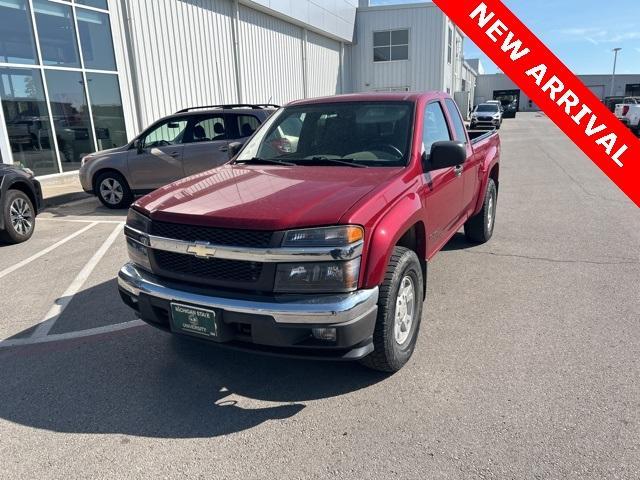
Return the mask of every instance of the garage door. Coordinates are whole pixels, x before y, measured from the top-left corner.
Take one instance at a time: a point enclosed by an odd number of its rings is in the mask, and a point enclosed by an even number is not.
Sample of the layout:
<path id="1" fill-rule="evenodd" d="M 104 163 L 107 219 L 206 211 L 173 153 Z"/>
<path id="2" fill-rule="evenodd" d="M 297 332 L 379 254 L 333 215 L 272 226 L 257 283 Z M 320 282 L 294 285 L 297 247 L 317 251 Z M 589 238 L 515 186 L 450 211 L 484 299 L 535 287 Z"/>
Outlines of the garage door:
<path id="1" fill-rule="evenodd" d="M 602 101 L 605 97 L 605 86 L 603 85 L 596 85 L 594 86 L 588 86 L 589 89 Z"/>

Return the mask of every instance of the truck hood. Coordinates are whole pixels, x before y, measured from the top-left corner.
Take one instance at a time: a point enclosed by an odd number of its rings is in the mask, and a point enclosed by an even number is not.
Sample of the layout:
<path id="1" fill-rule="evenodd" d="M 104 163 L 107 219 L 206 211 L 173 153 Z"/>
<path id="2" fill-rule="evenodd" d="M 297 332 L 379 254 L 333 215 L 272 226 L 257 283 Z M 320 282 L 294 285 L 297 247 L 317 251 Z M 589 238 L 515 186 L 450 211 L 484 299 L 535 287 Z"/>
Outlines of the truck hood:
<path id="1" fill-rule="evenodd" d="M 274 230 L 336 224 L 352 205 L 373 189 L 402 170 L 401 168 L 370 168 L 294 166 L 253 166 L 228 164 L 216 169 L 192 176 L 165 186 L 138 200 L 134 206 L 155 220 L 217 227 Z"/>

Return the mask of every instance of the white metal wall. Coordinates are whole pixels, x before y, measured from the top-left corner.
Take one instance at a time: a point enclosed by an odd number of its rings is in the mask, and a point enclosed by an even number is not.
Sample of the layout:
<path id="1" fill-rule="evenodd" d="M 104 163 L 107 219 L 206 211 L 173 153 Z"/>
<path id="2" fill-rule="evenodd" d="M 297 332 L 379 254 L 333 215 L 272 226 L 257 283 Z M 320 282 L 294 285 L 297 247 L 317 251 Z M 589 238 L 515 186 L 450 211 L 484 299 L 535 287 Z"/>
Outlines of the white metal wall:
<path id="1" fill-rule="evenodd" d="M 235 101 L 237 97 L 234 70 L 232 36 L 232 3 L 228 0 L 123 0 L 128 18 L 127 25 L 130 39 L 129 52 L 134 69 L 132 73 L 133 92 L 137 97 L 138 116 L 140 129 L 163 116 L 185 107 Z"/>
<path id="2" fill-rule="evenodd" d="M 119 64 L 123 81 L 123 99 L 132 106 L 128 120 L 136 133 L 157 119 L 186 107 L 238 102 L 249 103 L 284 103 L 304 97 L 329 95 L 342 92 L 341 77 L 348 81 L 349 64 L 341 67 L 341 42 L 311 31 L 305 32 L 303 27 L 230 0 L 110 0 L 119 17 L 114 27 L 114 42 L 120 54 Z M 305 77 L 303 58 L 305 51 L 307 64 Z M 234 50 L 238 56 L 237 71 Z"/>
<path id="3" fill-rule="evenodd" d="M 404 5 L 389 7 L 381 7 L 359 8 L 357 14 L 357 23 L 355 43 L 353 47 L 353 90 L 358 91 L 367 91 L 408 87 L 412 90 L 443 90 L 445 75 L 444 69 L 446 41 L 444 37 L 444 14 L 432 4 L 421 4 L 416 6 Z M 373 62 L 373 32 L 377 31 L 409 28 L 409 61 Z"/>
<path id="4" fill-rule="evenodd" d="M 245 6 L 240 6 L 239 17 L 240 68 L 242 81 L 243 101 L 248 102 L 267 103 L 267 102 L 280 104 L 295 99 L 304 98 L 302 59 L 302 28 Z"/>
<path id="5" fill-rule="evenodd" d="M 341 93 L 342 88 L 341 81 L 341 49 L 340 42 L 335 41 L 312 32 L 308 32 L 307 39 L 307 59 L 308 63 L 307 74 L 307 97 L 316 97 Z"/>

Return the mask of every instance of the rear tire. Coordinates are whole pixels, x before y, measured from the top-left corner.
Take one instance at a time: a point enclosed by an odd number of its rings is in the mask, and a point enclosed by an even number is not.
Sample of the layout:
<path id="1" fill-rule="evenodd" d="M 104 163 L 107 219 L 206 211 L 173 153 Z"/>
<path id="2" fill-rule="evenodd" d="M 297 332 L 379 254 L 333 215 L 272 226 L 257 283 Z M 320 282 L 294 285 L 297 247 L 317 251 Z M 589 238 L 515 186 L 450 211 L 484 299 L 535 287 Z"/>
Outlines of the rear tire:
<path id="1" fill-rule="evenodd" d="M 119 173 L 110 171 L 102 173 L 96 178 L 95 185 L 95 194 L 104 206 L 111 209 L 119 209 L 128 208 L 133 201 L 133 195 L 125 178 Z"/>
<path id="2" fill-rule="evenodd" d="M 18 190 L 8 190 L 2 208 L 2 212 L 4 223 L 4 230 L 0 230 L 0 241 L 11 244 L 15 244 L 23 242 L 27 240 L 32 236 L 35 229 L 35 219 L 36 213 L 32 202 L 28 196 L 23 192 Z"/>
<path id="3" fill-rule="evenodd" d="M 497 189 L 494 180 L 489 178 L 484 198 L 483 206 L 479 213 L 469 219 L 464 226 L 465 235 L 468 240 L 477 243 L 486 243 L 492 236 L 495 224 L 495 217 L 497 202 Z"/>
<path id="4" fill-rule="evenodd" d="M 387 372 L 395 372 L 401 369 L 408 361 L 413 353 L 417 339 L 422 314 L 424 283 L 421 265 L 415 252 L 403 247 L 395 247 L 391 256 L 379 295 L 377 320 L 373 336 L 374 351 L 360 361 L 363 365 L 376 370 Z"/>

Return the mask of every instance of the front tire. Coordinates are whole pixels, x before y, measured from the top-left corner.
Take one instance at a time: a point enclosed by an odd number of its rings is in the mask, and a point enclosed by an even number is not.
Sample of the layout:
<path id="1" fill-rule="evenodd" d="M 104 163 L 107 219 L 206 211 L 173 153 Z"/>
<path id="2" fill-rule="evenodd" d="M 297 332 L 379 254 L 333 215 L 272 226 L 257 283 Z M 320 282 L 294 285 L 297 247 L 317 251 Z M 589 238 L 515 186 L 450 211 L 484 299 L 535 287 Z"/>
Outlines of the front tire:
<path id="1" fill-rule="evenodd" d="M 120 174 L 116 172 L 106 172 L 99 175 L 95 182 L 95 193 L 102 204 L 106 207 L 112 209 L 119 209 L 128 208 L 133 201 L 133 195 L 125 178 Z"/>
<path id="2" fill-rule="evenodd" d="M 497 189 L 494 180 L 490 178 L 488 181 L 484 199 L 483 206 L 479 213 L 472 217 L 465 223 L 464 228 L 465 234 L 467 239 L 475 243 L 486 243 L 492 236 L 495 224 L 495 217 L 497 201 Z"/>
<path id="3" fill-rule="evenodd" d="M 378 315 L 373 336 L 374 350 L 371 354 L 361 360 L 362 364 L 373 369 L 386 372 L 395 372 L 401 369 L 408 361 L 413 353 L 417 339 L 422 313 L 424 282 L 421 265 L 415 252 L 403 247 L 394 247 L 380 291 L 378 303 Z"/>
<path id="4" fill-rule="evenodd" d="M 6 243 L 13 244 L 24 242 L 32 236 L 35 229 L 35 210 L 30 199 L 24 192 L 17 190 L 8 190 L 3 207 L 4 230 L 0 232 L 0 240 Z"/>

